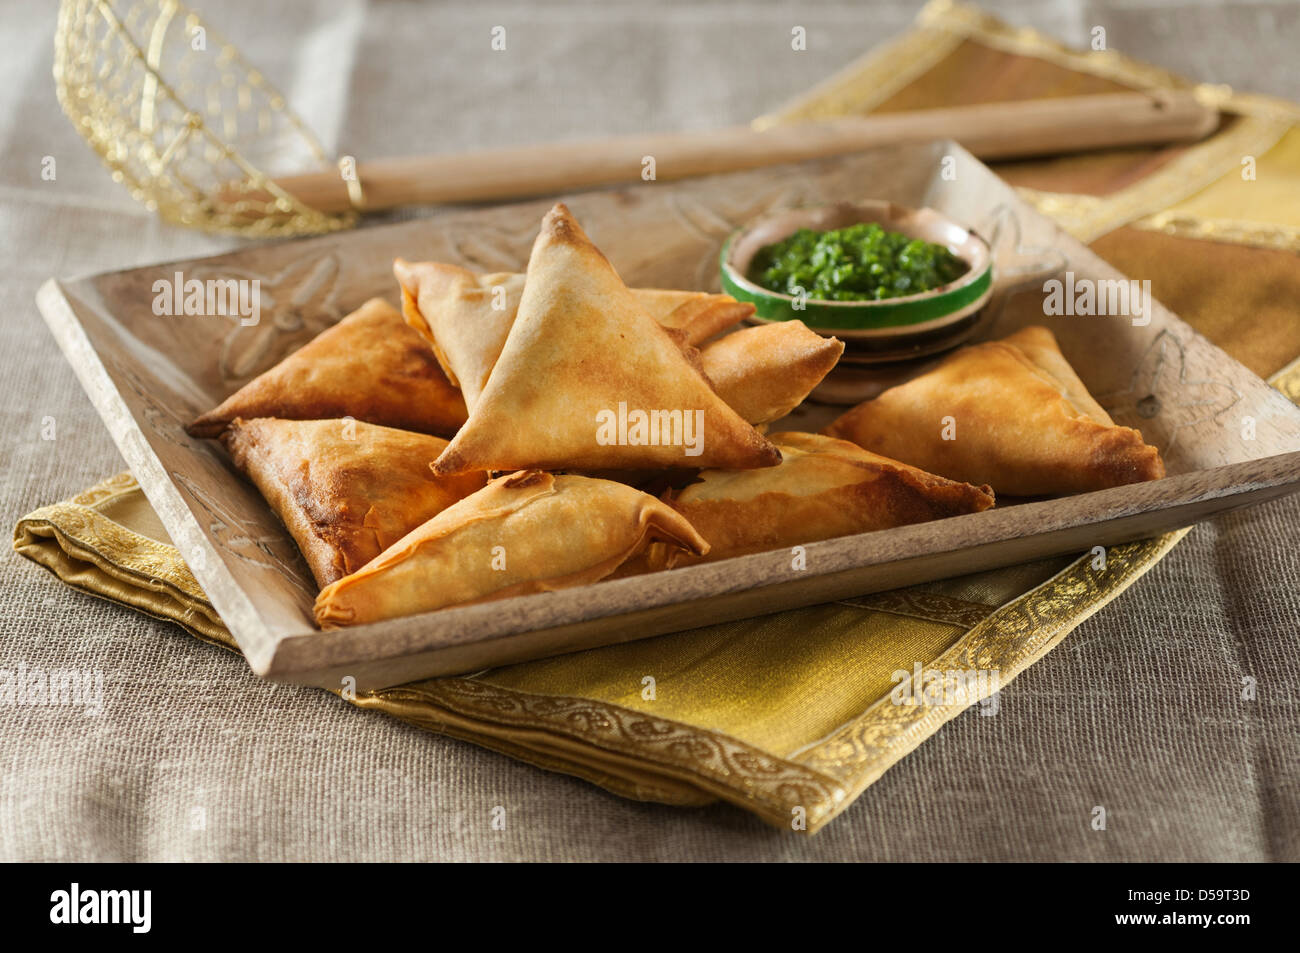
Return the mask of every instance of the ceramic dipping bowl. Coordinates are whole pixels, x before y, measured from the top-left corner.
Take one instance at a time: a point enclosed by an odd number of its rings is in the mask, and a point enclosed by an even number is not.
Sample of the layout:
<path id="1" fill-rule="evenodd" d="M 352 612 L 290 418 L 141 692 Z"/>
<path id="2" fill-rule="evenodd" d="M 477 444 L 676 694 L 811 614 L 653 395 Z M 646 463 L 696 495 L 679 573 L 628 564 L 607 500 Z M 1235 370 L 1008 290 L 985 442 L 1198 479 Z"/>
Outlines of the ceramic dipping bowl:
<path id="1" fill-rule="evenodd" d="M 764 215 L 731 235 L 723 246 L 720 260 L 722 289 L 739 300 L 755 304 L 754 324 L 798 319 L 818 332 L 846 342 L 845 362 L 874 363 L 915 359 L 955 347 L 973 334 L 994 288 L 994 261 L 989 244 L 976 233 L 930 208 L 915 209 L 883 201 L 865 201 L 778 210 Z M 801 228 L 824 232 L 862 223 L 877 223 L 884 229 L 944 246 L 969 266 L 968 271 L 951 283 L 917 294 L 880 300 L 842 301 L 803 299 L 765 289 L 746 276 L 758 250 L 786 238 Z"/>

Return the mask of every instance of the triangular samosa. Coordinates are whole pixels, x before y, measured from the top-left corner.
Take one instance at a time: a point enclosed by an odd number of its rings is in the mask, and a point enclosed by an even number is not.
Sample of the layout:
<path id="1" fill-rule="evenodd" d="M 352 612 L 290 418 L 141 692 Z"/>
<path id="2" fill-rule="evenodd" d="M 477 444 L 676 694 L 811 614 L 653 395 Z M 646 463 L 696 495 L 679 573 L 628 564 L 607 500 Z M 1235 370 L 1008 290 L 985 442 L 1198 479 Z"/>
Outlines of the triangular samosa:
<path id="1" fill-rule="evenodd" d="M 687 358 L 672 334 L 650 317 L 562 204 L 556 206 L 545 218 L 532 252 L 518 313 L 499 359 L 467 421 L 434 466 L 442 474 L 485 469 L 623 469 L 688 467 L 750 468 L 777 464 L 779 452 L 721 400 Z"/>
<path id="2" fill-rule="evenodd" d="M 447 444 L 439 437 L 341 419 L 300 421 L 267 419 L 233 420 L 221 438 L 239 469 L 254 483 L 296 541 L 320 587 L 360 569 L 390 545 L 455 502 L 481 488 L 487 480 L 483 473 L 436 477 L 429 466 Z"/>
<path id="3" fill-rule="evenodd" d="M 525 275 L 516 273 L 478 274 L 454 265 L 434 262 L 411 263 L 397 258 L 393 268 L 402 290 L 404 318 L 432 347 L 450 380 L 461 388 L 467 407 L 472 409 L 506 341 L 519 307 Z M 657 289 L 631 289 L 641 306 L 664 327 L 679 333 L 682 344 L 695 345 L 740 322 L 754 312 L 754 305 L 740 302 L 728 295 Z"/>
<path id="4" fill-rule="evenodd" d="M 706 558 L 653 545 L 647 553 L 647 566 L 653 569 L 790 547 L 850 534 L 873 531 L 985 510 L 995 503 L 991 489 L 949 480 L 864 450 L 850 442 L 815 434 L 788 431 L 769 438 L 782 451 L 783 463 L 773 468 L 745 471 L 704 470 L 697 482 L 663 495 L 663 500 L 684 516 L 711 544 Z"/>
<path id="5" fill-rule="evenodd" d="M 807 397 L 837 363 L 844 350 L 844 344 L 837 339 L 822 337 L 797 319 L 737 331 L 705 346 L 700 352 L 701 365 L 705 375 L 719 396 L 741 416 L 752 424 L 771 422 L 787 415 Z"/>
<path id="6" fill-rule="evenodd" d="M 960 348 L 932 370 L 860 404 L 830 425 L 824 433 L 851 441 L 871 451 L 956 480 L 990 484 L 999 495 L 1024 496 L 1072 494 L 1160 478 L 1165 471 L 1157 449 L 1146 444 L 1138 430 L 1114 425 L 1064 358 L 1050 330 L 1031 325 L 1003 340 Z"/>
<path id="7" fill-rule="evenodd" d="M 516 472 L 490 482 L 485 488 L 448 508 L 392 546 L 359 572 L 339 580 L 320 592 L 315 605 L 316 622 L 324 628 L 358 624 L 517 595 L 550 591 L 592 583 L 609 575 L 655 540 L 699 554 L 707 551 L 708 545 L 684 518 L 656 498 L 620 483 L 572 475 L 554 475 L 535 470 Z"/>
<path id="8" fill-rule="evenodd" d="M 446 436 L 452 434 L 466 419 L 465 405 L 459 390 L 447 379 L 427 342 L 404 322 L 400 313 L 383 299 L 372 299 L 231 395 L 216 408 L 202 415 L 186 429 L 194 437 L 217 437 L 234 418 L 274 417 L 301 420 L 347 417 L 381 425 Z"/>

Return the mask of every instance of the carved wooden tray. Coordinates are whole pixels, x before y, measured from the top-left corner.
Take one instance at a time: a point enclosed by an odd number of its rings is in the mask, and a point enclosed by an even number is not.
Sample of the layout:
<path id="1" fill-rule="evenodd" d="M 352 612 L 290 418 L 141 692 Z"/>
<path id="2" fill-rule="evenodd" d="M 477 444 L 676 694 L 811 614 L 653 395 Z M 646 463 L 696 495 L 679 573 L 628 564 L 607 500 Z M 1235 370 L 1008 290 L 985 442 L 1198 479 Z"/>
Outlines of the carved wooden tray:
<path id="1" fill-rule="evenodd" d="M 1042 272 L 1069 271 L 1078 278 L 1119 279 L 1119 274 L 1020 200 L 1014 191 L 954 143 L 938 142 L 669 184 L 655 183 L 566 197 L 569 206 L 630 285 L 717 290 L 717 252 L 730 231 L 762 212 L 791 205 L 874 198 L 937 209 L 984 234 L 996 246 L 1000 291 L 979 336 L 1001 336 L 1027 323 L 1047 323 L 1087 386 L 1118 422 L 1137 427 L 1164 454 L 1170 476 L 1160 481 L 811 544 L 805 570 L 793 571 L 786 550 L 351 628 L 319 632 L 310 619 L 316 588 L 292 541 L 252 486 L 235 474 L 217 443 L 187 437 L 183 425 L 373 295 L 398 299 L 390 263 L 395 256 L 455 262 L 480 271 L 523 271 L 538 225 L 551 200 L 469 210 L 448 208 L 418 221 L 70 280 L 49 280 L 38 295 L 39 308 L 161 519 L 258 675 L 336 688 L 350 675 L 362 690 L 735 619 L 1148 536 L 1300 488 L 1300 410 L 1157 304 L 1145 327 L 1117 317 L 1043 317 Z M 262 316 L 254 327 L 226 317 L 158 317 L 152 311 L 154 281 L 180 271 L 187 278 L 259 278 Z M 829 408 L 806 406 L 795 412 L 795 428 L 828 419 Z M 1038 273 L 1026 290 L 1014 291 L 1016 277 Z M 955 156 L 955 176 L 940 174 L 944 157 Z"/>

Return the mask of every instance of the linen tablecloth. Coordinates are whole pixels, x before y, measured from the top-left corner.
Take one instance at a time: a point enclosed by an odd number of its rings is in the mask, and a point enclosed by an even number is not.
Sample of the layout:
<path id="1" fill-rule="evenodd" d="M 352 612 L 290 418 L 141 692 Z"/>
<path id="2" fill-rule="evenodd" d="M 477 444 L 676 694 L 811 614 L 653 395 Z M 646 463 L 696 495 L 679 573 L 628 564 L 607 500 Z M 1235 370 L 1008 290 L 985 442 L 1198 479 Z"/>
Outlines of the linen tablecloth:
<path id="1" fill-rule="evenodd" d="M 0 567 L 1 665 L 103 670 L 103 713 L 34 708 L 0 710 L 0 857 L 78 859 L 498 858 L 1259 859 L 1296 857 L 1297 560 L 1289 544 L 1300 507 L 1284 502 L 1200 527 L 1130 592 L 1004 693 L 998 718 L 961 715 L 811 843 L 794 843 L 722 808 L 685 812 L 619 800 L 581 784 L 345 708 L 317 692 L 257 682 L 237 660 L 145 618 L 61 589 L 7 552 Z M 912 5 L 786 9 L 770 4 L 643 7 L 628 3 L 540 10 L 509 4 L 489 8 L 397 5 L 223 5 L 205 12 L 281 85 L 331 149 L 364 155 L 455 149 L 649 128 L 696 128 L 746 120 L 807 87 L 908 23 Z M 120 465 L 107 436 L 36 315 L 30 296 L 42 279 L 228 248 L 231 243 L 160 226 L 115 188 L 57 111 L 48 74 L 52 17 L 8 17 L 4 150 L 5 356 L 4 499 L 12 517 L 82 488 Z M 1281 66 L 1300 21 L 1294 6 L 1162 8 L 1144 13 L 1081 4 L 1044 10 L 991 4 L 1005 16 L 1081 42 L 1094 24 L 1106 25 L 1111 44 L 1189 75 L 1300 99 Z M 1221 698 L 1239 696 L 1243 676 L 1257 679 L 1258 697 L 1225 718 Z M 507 24 L 510 46 L 492 60 L 488 31 Z M 795 24 L 809 32 L 807 55 L 786 55 Z M 1108 806 L 1108 830 L 1089 826 L 1095 805 Z M 497 805 L 509 806 L 504 831 L 489 823 Z M 1226 60 L 1219 33 L 1241 37 Z"/>

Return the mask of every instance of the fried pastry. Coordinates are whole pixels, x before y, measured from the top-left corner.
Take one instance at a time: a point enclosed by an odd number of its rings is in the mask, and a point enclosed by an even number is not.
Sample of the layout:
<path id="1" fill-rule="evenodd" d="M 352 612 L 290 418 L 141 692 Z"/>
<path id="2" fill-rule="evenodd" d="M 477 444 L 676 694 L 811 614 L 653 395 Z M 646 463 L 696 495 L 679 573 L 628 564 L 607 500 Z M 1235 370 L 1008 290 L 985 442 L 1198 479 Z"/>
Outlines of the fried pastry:
<path id="1" fill-rule="evenodd" d="M 487 480 L 484 473 L 436 477 L 429 466 L 447 444 L 442 438 L 342 419 L 295 421 L 264 418 L 232 421 L 221 438 L 240 470 L 255 484 L 297 543 L 320 587 L 359 569 L 393 543 L 452 504 L 481 488 Z"/>
<path id="2" fill-rule="evenodd" d="M 718 395 L 743 418 L 753 424 L 770 422 L 786 416 L 807 397 L 837 363 L 844 350 L 844 344 L 835 338 L 826 338 L 809 329 L 802 321 L 792 320 L 739 330 L 707 345 L 700 352 L 702 369 Z"/>
<path id="3" fill-rule="evenodd" d="M 776 449 L 723 402 L 683 353 L 673 335 L 648 315 L 562 204 L 555 207 L 545 218 L 531 255 L 519 310 L 501 354 L 467 421 L 434 466 L 438 473 L 488 469 L 626 469 L 718 466 L 738 469 L 774 465 L 781 459 Z"/>
<path id="4" fill-rule="evenodd" d="M 730 295 L 675 290 L 638 288 L 632 290 L 641 306 L 665 328 L 681 331 L 686 344 L 697 345 L 742 321 L 754 313 L 756 307 L 751 303 L 738 301 Z"/>
<path id="5" fill-rule="evenodd" d="M 647 552 L 647 568 L 653 570 L 794 546 L 850 534 L 872 531 L 985 510 L 995 504 L 991 488 L 953 481 L 866 451 L 849 442 L 817 434 L 786 431 L 770 438 L 784 456 L 778 467 L 747 471 L 703 470 L 698 481 L 678 491 L 667 491 L 661 499 L 680 513 L 709 541 L 710 549 L 706 557 L 655 545 Z"/>
<path id="6" fill-rule="evenodd" d="M 433 262 L 411 263 L 399 258 L 394 263 L 394 272 L 402 289 L 404 319 L 431 345 L 450 380 L 461 388 L 467 407 L 473 407 L 505 343 L 519 307 L 525 275 L 516 273 L 477 274 L 459 266 Z M 657 289 L 631 289 L 639 304 L 664 327 L 680 333 L 680 342 L 692 346 L 738 323 L 754 312 L 754 305 L 737 301 L 729 295 Z"/>
<path id="7" fill-rule="evenodd" d="M 394 263 L 394 271 L 402 288 L 403 317 L 431 346 L 449 379 L 461 389 L 468 409 L 473 407 L 503 347 L 517 313 L 525 275 L 514 273 L 478 274 L 453 265 L 432 262 L 410 263 L 398 258 Z"/>
<path id="8" fill-rule="evenodd" d="M 990 484 L 999 495 L 1030 496 L 1079 493 L 1159 478 L 1166 473 L 1157 449 L 1145 443 L 1140 431 L 1116 425 L 1095 401 L 1061 353 L 1052 333 L 1043 327 L 1028 327 L 1005 339 L 961 348 L 932 370 L 855 407 L 831 424 L 824 433 L 852 441 L 864 448 L 956 480 Z"/>
<path id="9" fill-rule="evenodd" d="M 404 322 L 400 313 L 381 298 L 371 300 L 249 383 L 189 425 L 186 432 L 197 437 L 217 437 L 232 419 L 271 417 L 300 420 L 348 417 L 371 423 L 444 436 L 452 434 L 467 418 L 466 408 L 459 390 L 449 381 L 424 339 Z"/>
<path id="10" fill-rule="evenodd" d="M 655 498 L 620 483 L 571 475 L 554 475 L 534 470 L 513 473 L 490 482 L 482 490 L 451 506 L 396 543 L 360 571 L 335 582 L 318 594 L 314 617 L 322 628 L 359 624 L 472 603 L 587 584 L 602 579 L 653 541 L 696 553 L 705 553 L 709 546 L 682 516 Z"/>

